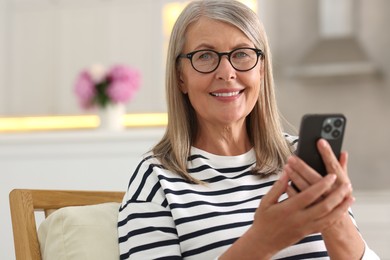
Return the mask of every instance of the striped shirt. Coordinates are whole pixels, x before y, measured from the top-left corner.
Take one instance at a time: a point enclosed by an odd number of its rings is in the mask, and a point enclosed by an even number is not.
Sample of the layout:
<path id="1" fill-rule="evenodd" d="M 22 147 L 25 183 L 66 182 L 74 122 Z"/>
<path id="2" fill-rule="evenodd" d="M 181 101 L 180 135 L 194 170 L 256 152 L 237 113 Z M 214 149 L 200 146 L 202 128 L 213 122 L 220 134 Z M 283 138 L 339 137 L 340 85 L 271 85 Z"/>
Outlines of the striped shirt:
<path id="1" fill-rule="evenodd" d="M 216 259 L 234 243 L 239 237 L 243 235 L 252 224 L 255 212 L 262 198 L 270 189 L 280 175 L 272 175 L 264 179 L 250 173 L 255 164 L 255 153 L 253 149 L 246 153 L 238 156 L 220 156 L 208 153 L 202 150 L 192 147 L 188 163 L 189 172 L 194 177 L 205 182 L 206 184 L 191 184 L 176 174 L 164 169 L 160 162 L 151 154 L 147 155 L 139 164 L 131 178 L 119 212 L 118 227 L 120 259 Z M 325 245 L 320 234 L 314 234 L 305 238 L 296 244 L 284 249 L 274 256 L 275 259 L 307 259 L 312 258 L 329 259 Z"/>

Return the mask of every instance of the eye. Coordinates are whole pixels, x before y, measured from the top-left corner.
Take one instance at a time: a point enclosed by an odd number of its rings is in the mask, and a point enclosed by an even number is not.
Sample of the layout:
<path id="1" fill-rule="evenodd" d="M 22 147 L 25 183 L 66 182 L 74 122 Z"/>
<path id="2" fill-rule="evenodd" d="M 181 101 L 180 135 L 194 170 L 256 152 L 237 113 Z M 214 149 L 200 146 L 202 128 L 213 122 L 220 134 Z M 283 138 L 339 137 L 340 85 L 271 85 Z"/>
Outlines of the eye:
<path id="1" fill-rule="evenodd" d="M 197 53 L 194 56 L 195 59 L 198 60 L 203 61 L 207 61 L 211 60 L 215 57 L 215 53 L 214 53 L 210 51 L 201 51 Z"/>
<path id="2" fill-rule="evenodd" d="M 250 57 L 250 52 L 249 54 L 248 50 L 237 50 L 237 51 L 233 53 L 232 57 L 236 59 L 244 59 Z"/>

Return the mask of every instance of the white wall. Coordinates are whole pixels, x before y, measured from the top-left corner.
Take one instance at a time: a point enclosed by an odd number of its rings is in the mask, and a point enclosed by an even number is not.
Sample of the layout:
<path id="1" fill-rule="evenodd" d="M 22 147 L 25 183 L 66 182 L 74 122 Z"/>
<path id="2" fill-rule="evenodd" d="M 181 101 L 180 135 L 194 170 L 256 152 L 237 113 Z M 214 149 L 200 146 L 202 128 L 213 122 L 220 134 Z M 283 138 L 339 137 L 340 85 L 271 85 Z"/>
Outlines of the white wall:
<path id="1" fill-rule="evenodd" d="M 7 14 L 1 17 L 6 23 L 1 22 L 0 33 L 5 30 L 8 36 L 1 39 L 0 47 L 6 46 L 6 59 L 2 59 L 3 65 L 0 69 L 0 75 L 5 74 L 5 83 L 0 82 L 0 97 L 8 97 L 0 109 L 0 114 L 15 115 L 65 114 L 86 113 L 79 107 L 73 91 L 73 86 L 77 75 L 81 70 L 89 67 L 93 64 L 98 63 L 108 67 L 114 64 L 126 64 L 140 70 L 142 75 L 142 85 L 134 100 L 127 105 L 128 110 L 134 112 L 165 112 L 164 85 L 164 66 L 163 55 L 164 49 L 162 27 L 162 1 L 148 0 L 135 0 L 131 1 L 119 0 L 112 1 L 90 0 L 79 1 L 71 0 L 9 0 L 7 5 L 0 5 L 0 12 Z M 146 100 L 154 100 L 154 102 L 143 102 Z"/>
<path id="2" fill-rule="evenodd" d="M 5 42 L 7 25 L 6 8 L 6 4 L 5 0 L 0 0 L 0 57 L 2 57 L 0 60 L 0 112 L 1 110 L 0 115 L 5 113 L 5 97 L 4 93 L 5 83 L 5 75 L 6 53 L 6 40 Z"/>

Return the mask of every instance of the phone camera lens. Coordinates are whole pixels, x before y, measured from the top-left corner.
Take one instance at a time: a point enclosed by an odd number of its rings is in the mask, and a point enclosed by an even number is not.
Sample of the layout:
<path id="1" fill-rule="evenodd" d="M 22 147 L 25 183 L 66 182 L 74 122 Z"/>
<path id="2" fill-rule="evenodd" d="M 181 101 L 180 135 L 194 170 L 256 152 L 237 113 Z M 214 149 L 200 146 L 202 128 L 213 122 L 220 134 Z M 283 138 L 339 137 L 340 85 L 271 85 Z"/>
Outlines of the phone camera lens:
<path id="1" fill-rule="evenodd" d="M 342 120 L 340 119 L 336 119 L 333 124 L 334 124 L 335 127 L 340 127 L 342 124 Z"/>
<path id="2" fill-rule="evenodd" d="M 328 124 L 324 126 L 323 129 L 325 133 L 330 133 L 332 130 L 332 126 L 329 124 Z"/>
<path id="3" fill-rule="evenodd" d="M 338 138 L 340 136 L 341 132 L 338 130 L 334 130 L 332 133 L 332 137 L 334 138 Z"/>

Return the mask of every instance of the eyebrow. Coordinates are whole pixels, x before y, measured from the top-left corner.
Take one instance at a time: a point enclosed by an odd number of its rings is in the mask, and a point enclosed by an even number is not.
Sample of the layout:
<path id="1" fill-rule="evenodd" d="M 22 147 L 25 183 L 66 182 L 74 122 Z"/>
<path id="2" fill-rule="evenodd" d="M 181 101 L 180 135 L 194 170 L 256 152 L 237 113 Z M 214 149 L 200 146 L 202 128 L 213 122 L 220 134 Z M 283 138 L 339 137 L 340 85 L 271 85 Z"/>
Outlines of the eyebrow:
<path id="1" fill-rule="evenodd" d="M 209 49 L 213 50 L 217 49 L 213 45 L 206 43 L 202 43 L 198 45 L 193 49 L 196 50 Z M 255 47 L 254 44 L 241 43 L 236 45 L 231 49 L 243 48 L 247 48 L 246 47 L 250 48 L 254 48 Z"/>
<path id="2" fill-rule="evenodd" d="M 206 43 L 202 43 L 198 45 L 193 49 L 197 50 L 204 49 L 214 49 L 214 46 Z"/>

